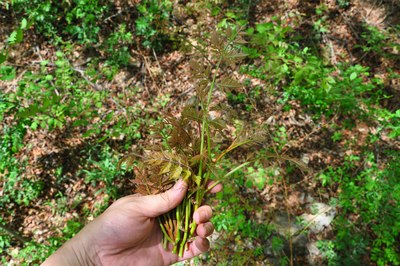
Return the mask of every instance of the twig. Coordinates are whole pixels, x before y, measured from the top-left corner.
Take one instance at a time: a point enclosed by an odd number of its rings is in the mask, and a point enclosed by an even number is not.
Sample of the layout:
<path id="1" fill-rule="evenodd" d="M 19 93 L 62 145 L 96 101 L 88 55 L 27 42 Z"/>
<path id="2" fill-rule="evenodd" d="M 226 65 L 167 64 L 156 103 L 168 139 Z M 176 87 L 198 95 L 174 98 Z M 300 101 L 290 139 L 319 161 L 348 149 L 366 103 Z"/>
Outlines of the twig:
<path id="1" fill-rule="evenodd" d="M 104 19 L 103 22 L 105 22 L 112 19 L 113 18 L 120 15 L 122 12 L 122 10 L 119 10 L 117 13 L 110 16 Z"/>
<path id="2" fill-rule="evenodd" d="M 89 80 L 86 76 L 84 72 L 85 71 L 79 68 L 73 67 L 72 66 L 72 70 L 73 70 L 77 72 L 84 78 L 86 82 L 90 85 L 97 91 L 101 91 L 101 89 L 95 84 Z"/>
<path id="3" fill-rule="evenodd" d="M 156 53 L 154 49 L 152 49 L 153 54 L 155 58 L 157 64 L 162 74 L 162 78 L 165 86 L 166 83 L 166 80 L 164 74 L 164 73 L 158 60 Z"/>

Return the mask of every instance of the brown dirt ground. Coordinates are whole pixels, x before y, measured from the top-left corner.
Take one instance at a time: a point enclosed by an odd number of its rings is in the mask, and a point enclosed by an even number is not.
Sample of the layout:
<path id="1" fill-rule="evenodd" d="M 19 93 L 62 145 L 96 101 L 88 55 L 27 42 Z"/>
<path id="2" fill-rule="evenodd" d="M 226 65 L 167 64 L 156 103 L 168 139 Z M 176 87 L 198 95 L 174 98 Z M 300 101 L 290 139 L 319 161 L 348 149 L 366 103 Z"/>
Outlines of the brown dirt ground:
<path id="1" fill-rule="evenodd" d="M 16 207 L 16 216 L 4 218 L 21 234 L 40 243 L 45 243 L 49 237 L 58 235 L 69 219 L 79 216 L 83 207 L 97 213 L 98 205 L 108 197 L 103 193 L 95 193 L 105 185 L 99 184 L 97 188 L 89 186 L 75 175 L 80 168 L 81 158 L 80 150 L 86 145 L 91 145 L 90 139 L 83 139 L 76 130 L 64 131 L 56 130 L 50 134 L 42 130 L 34 131 L 29 130 L 25 137 L 25 142 L 31 144 L 24 147 L 17 155 L 20 160 L 28 160 L 26 178 L 34 180 L 39 179 L 46 179 L 46 193 L 31 206 Z M 314 182 L 314 175 L 328 166 L 340 165 L 344 154 L 358 154 L 365 141 L 367 133 L 377 131 L 377 125 L 357 122 L 353 129 L 343 131 L 343 140 L 337 143 L 332 141 L 331 137 L 335 130 L 332 125 L 340 125 L 343 117 L 333 117 L 328 120 L 322 119 L 321 123 L 313 120 L 297 102 L 291 102 L 292 109 L 287 111 L 280 105 L 276 103 L 276 96 L 266 95 L 264 101 L 255 105 L 257 111 L 251 119 L 260 123 L 268 123 L 272 128 L 284 125 L 287 129 L 287 142 L 282 151 L 285 156 L 302 160 L 311 171 L 305 172 L 295 171 L 290 178 L 290 183 L 283 186 L 267 186 L 261 194 L 265 203 L 265 211 L 282 209 L 297 215 L 303 214 L 304 207 L 299 195 L 304 192 L 327 201 L 335 192 L 330 195 L 319 195 L 315 192 L 320 184 Z M 179 51 L 167 52 L 159 55 L 139 50 L 131 50 L 135 67 L 130 70 L 122 70 L 112 81 L 98 80 L 96 86 L 119 93 L 125 87 L 136 86 L 141 88 L 130 104 L 141 104 L 144 111 L 153 118 L 159 115 L 158 105 L 153 104 L 154 100 L 166 95 L 170 96 L 170 103 L 163 109 L 178 115 L 180 106 L 194 94 L 188 63 L 191 56 Z M 392 67 L 398 74 L 400 63 L 360 52 L 354 46 L 360 38 L 358 29 L 363 22 L 382 29 L 399 22 L 394 10 L 399 10 L 399 4 L 394 1 L 369 1 L 355 0 L 347 10 L 338 9 L 334 0 L 325 0 L 328 11 L 329 32 L 323 36 L 324 42 L 319 43 L 321 50 L 328 50 L 328 59 L 333 64 L 342 61 L 367 63 L 373 59 L 372 72 L 376 75 L 385 77 L 387 68 Z M 293 19 L 288 21 L 299 31 L 310 36 L 311 24 L 317 17 L 314 10 L 320 1 L 259 1 L 252 7 L 251 14 L 254 21 L 260 22 L 267 21 L 273 16 Z M 28 69 L 37 68 L 32 62 L 44 59 L 52 60 L 55 56 L 55 47 L 38 39 L 36 35 L 30 34 L 25 42 L 12 51 L 10 63 L 18 67 L 18 78 Z M 189 33 L 187 38 L 192 38 L 196 28 L 213 29 L 220 17 L 212 17 L 200 12 L 197 17 L 185 17 L 186 22 L 181 31 Z M 10 17 L 6 14 L 0 14 L 0 35 L 2 40 L 9 33 Z M 58 186 L 54 173 L 54 165 L 64 165 L 67 182 Z M 399 149 L 400 142 L 387 140 L 379 143 L 374 152 L 379 153 L 387 146 Z M 388 91 L 392 91 L 394 95 L 400 95 L 400 80 L 386 80 Z M 77 48 L 72 59 L 76 65 L 85 59 L 84 50 Z M 6 91 L 14 89 L 17 81 L 0 82 L 0 87 Z M 58 190 L 67 196 L 66 202 L 60 202 L 53 198 Z M 398 107 L 399 100 L 398 96 L 384 104 L 391 108 Z M 134 145 L 139 146 L 147 142 L 147 130 L 143 129 L 144 138 Z M 252 78 L 250 87 L 260 84 L 260 80 Z M 64 209 L 63 206 L 75 206 L 75 209 Z M 13 123 L 11 116 L 5 123 Z M 116 108 L 110 100 L 110 108 Z M 79 199 L 79 204 L 73 203 Z"/>

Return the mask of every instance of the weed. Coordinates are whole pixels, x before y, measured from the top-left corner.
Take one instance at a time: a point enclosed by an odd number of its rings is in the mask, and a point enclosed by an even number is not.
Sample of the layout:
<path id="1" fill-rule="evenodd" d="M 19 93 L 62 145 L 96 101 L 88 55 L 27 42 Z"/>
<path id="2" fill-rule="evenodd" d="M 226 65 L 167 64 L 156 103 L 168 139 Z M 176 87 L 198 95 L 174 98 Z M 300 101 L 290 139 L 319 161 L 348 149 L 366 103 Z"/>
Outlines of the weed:
<path id="1" fill-rule="evenodd" d="M 118 30 L 110 34 L 106 41 L 102 45 L 103 49 L 107 52 L 107 65 L 123 66 L 127 66 L 129 63 L 131 57 L 129 51 L 129 46 L 132 42 L 132 33 L 126 30 L 126 24 L 121 24 Z"/>
<path id="2" fill-rule="evenodd" d="M 341 191 L 339 195 L 338 204 L 343 210 L 335 220 L 336 239 L 330 245 L 330 252 L 336 252 L 338 256 L 331 256 L 331 258 L 345 264 L 352 262 L 355 263 L 361 261 L 361 256 L 368 252 L 367 246 L 373 247 L 370 251 L 372 259 L 380 265 L 392 264 L 396 265 L 400 264 L 399 250 L 397 244 L 397 239 L 400 233 L 398 223 L 400 215 L 399 203 L 400 187 L 397 181 L 399 165 L 398 154 L 395 152 L 391 154 L 392 160 L 384 170 L 379 169 L 375 162 L 373 154 L 367 154 L 362 158 L 354 156 L 347 157 L 343 167 L 336 169 L 330 169 L 323 178 L 323 184 L 328 185 L 334 182 L 339 185 Z M 354 171 L 361 159 L 370 166 L 359 171 Z M 351 218 L 353 214 L 359 216 L 357 219 Z"/>
<path id="3" fill-rule="evenodd" d="M 217 232 L 219 232 L 219 236 L 215 243 L 216 247 L 211 252 L 210 257 L 217 259 L 218 263 L 227 263 L 228 266 L 230 262 L 242 262 L 245 255 L 247 263 L 250 261 L 256 262 L 261 260 L 265 257 L 264 253 L 263 246 L 273 231 L 269 225 L 256 222 L 253 217 L 255 213 L 262 212 L 262 202 L 257 200 L 255 197 L 250 196 L 246 190 L 246 185 L 251 178 L 248 177 L 245 170 L 239 170 L 229 177 L 229 180 L 221 180 L 224 184 L 224 189 L 216 195 L 216 199 L 220 201 L 216 208 L 216 213 L 212 220 Z M 257 243 L 251 248 L 241 247 L 244 243 Z M 226 168 L 230 168 L 228 162 L 224 162 Z"/>
<path id="4" fill-rule="evenodd" d="M 104 15 L 106 10 L 108 10 L 108 5 L 97 0 L 78 0 L 70 2 L 66 1 L 47 1 L 34 0 L 30 1 L 24 0 L 16 0 L 11 3 L 10 8 L 15 12 L 20 15 L 26 16 L 30 18 L 34 24 L 35 29 L 40 33 L 55 40 L 61 35 L 68 36 L 68 35 L 82 43 L 98 43 L 98 34 L 100 30 L 98 23 Z"/>
<path id="5" fill-rule="evenodd" d="M 258 58 L 262 57 L 265 64 L 261 67 L 254 67 L 250 65 L 242 68 L 243 71 L 255 77 L 266 80 L 275 85 L 281 85 L 286 94 L 286 99 L 294 98 L 299 100 L 305 105 L 311 107 L 316 113 L 324 113 L 329 115 L 336 113 L 350 114 L 351 113 L 362 112 L 362 104 L 370 104 L 376 102 L 380 92 L 373 90 L 381 85 L 381 81 L 377 80 L 373 83 L 365 82 L 365 78 L 369 76 L 368 68 L 359 65 L 349 66 L 342 64 L 338 65 L 339 71 L 326 65 L 322 59 L 310 53 L 310 48 L 305 48 L 299 51 L 297 44 L 286 40 L 287 35 L 291 30 L 290 28 L 281 26 L 279 19 L 272 22 L 256 25 L 255 29 L 251 28 L 248 32 L 251 39 L 250 45 L 244 49 L 249 55 L 250 58 Z"/>
<path id="6" fill-rule="evenodd" d="M 137 7 L 140 14 L 139 18 L 135 21 L 136 25 L 136 34 L 143 37 L 142 45 L 146 48 L 153 48 L 157 51 L 163 50 L 163 43 L 168 40 L 168 32 L 170 25 L 170 17 L 172 10 L 172 2 L 168 0 L 157 1 L 153 0 L 147 0 L 141 2 Z"/>
<path id="7" fill-rule="evenodd" d="M 350 5 L 350 1 L 348 0 L 336 0 L 336 4 L 337 4 L 339 8 L 341 8 L 345 9 L 349 7 Z"/>
<path id="8" fill-rule="evenodd" d="M 123 171 L 117 168 L 118 160 L 118 156 L 107 146 L 105 145 L 100 148 L 100 150 L 94 149 L 89 150 L 89 156 L 87 162 L 87 166 L 82 171 L 85 181 L 90 184 L 94 187 L 98 187 L 99 183 L 103 183 L 104 188 L 100 189 L 97 193 L 102 192 L 102 191 L 111 199 L 117 199 L 121 194 L 116 183 L 117 179 L 122 176 Z"/>
<path id="9" fill-rule="evenodd" d="M 0 65 L 6 61 L 7 59 L 10 47 L 11 47 L 22 42 L 23 41 L 24 31 L 25 31 L 32 25 L 24 17 L 21 21 L 20 26 L 10 34 L 5 45 L 0 53 Z M 0 80 L 9 80 L 8 78 L 4 79 L 2 71 L 0 73 Z"/>

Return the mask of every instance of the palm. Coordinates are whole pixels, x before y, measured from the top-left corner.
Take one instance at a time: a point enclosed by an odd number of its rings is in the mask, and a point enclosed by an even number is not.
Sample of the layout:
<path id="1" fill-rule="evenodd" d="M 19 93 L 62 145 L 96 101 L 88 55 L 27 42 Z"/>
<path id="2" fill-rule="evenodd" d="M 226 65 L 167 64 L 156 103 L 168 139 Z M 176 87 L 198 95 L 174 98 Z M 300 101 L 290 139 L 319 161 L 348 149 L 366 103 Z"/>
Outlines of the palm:
<path id="1" fill-rule="evenodd" d="M 73 238 L 64 245 L 45 261 L 43 265 L 160 265 L 167 265 L 199 255 L 209 249 L 209 243 L 206 237 L 210 235 L 214 229 L 213 225 L 209 221 L 213 213 L 209 206 L 201 206 L 195 211 L 193 218 L 197 225 L 195 241 L 191 242 L 181 258 L 169 250 L 165 250 L 161 244 L 162 233 L 157 222 L 157 217 L 173 209 L 181 202 L 187 191 L 187 184 L 180 180 L 170 189 L 162 194 L 145 196 L 134 195 L 125 197 L 115 202 L 100 216 L 86 226 Z M 222 190 L 221 186 L 215 186 L 210 192 L 216 192 Z"/>
<path id="2" fill-rule="evenodd" d="M 161 243 L 162 234 L 156 218 L 149 217 L 148 210 L 143 213 L 143 206 L 139 206 L 140 202 L 134 200 L 140 198 L 130 196 L 117 201 L 94 222 L 101 224 L 101 229 L 93 242 L 100 248 L 99 253 L 102 264 L 107 265 L 168 265 L 184 259 L 188 259 L 197 255 L 193 249 L 193 245 L 189 246 L 189 250 L 185 252 L 183 257 L 179 258 L 177 254 L 173 254 L 170 250 L 165 250 Z"/>

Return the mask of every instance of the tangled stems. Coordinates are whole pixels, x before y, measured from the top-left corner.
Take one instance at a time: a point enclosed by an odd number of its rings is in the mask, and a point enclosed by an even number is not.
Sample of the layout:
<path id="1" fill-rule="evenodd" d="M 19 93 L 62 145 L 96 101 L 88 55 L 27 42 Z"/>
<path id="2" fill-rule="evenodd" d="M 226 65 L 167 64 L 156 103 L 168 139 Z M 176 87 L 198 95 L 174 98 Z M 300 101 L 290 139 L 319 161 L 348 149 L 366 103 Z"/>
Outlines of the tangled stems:
<path id="1" fill-rule="evenodd" d="M 169 175 L 173 181 L 179 176 L 185 180 L 188 184 L 188 190 L 186 195 L 181 204 L 169 213 L 159 218 L 160 227 L 163 233 L 163 245 L 166 249 L 170 243 L 173 246 L 172 251 L 182 257 L 188 243 L 195 234 L 197 225 L 193 217 L 194 212 L 200 207 L 206 193 L 219 183 L 219 181 L 208 187 L 213 167 L 227 153 L 239 146 L 246 143 L 235 140 L 227 149 L 223 151 L 213 159 L 212 149 L 211 120 L 210 122 L 209 112 L 213 94 L 216 87 L 224 86 L 229 87 L 235 86 L 236 82 L 226 83 L 225 84 L 218 79 L 218 86 L 217 80 L 222 62 L 226 63 L 229 56 L 236 57 L 240 56 L 233 53 L 232 47 L 234 40 L 230 39 L 224 43 L 221 38 L 214 34 L 211 38 L 213 45 L 212 50 L 217 56 L 217 61 L 213 73 L 208 69 L 204 69 L 200 64 L 194 63 L 193 68 L 199 78 L 199 83 L 198 94 L 200 101 L 201 112 L 198 120 L 188 116 L 188 118 L 197 125 L 197 132 L 185 129 L 185 120 L 181 120 L 183 124 L 175 123 L 170 123 L 174 128 L 177 127 L 172 143 L 179 142 L 180 136 L 190 136 L 190 132 L 195 132 L 201 136 L 192 139 L 199 141 L 199 148 L 193 141 L 191 147 L 198 147 L 197 154 L 191 156 L 184 152 L 182 156 L 189 159 L 185 159 L 186 162 L 190 161 L 190 166 L 182 165 L 178 157 L 179 162 L 159 163 L 163 165 L 159 173 L 163 174 L 169 172 Z M 184 167 L 186 167 L 188 175 L 182 175 Z M 171 148 L 175 145 L 168 146 L 170 154 L 174 152 Z M 177 146 L 179 151 L 184 151 L 181 146 Z M 202 87 L 207 79 L 208 86 Z M 176 165 L 180 166 L 171 167 L 171 163 Z M 211 73 L 212 79 L 208 78 Z M 186 146 L 186 142 L 182 141 Z"/>
<path id="2" fill-rule="evenodd" d="M 203 154 L 203 151 L 206 145 L 207 151 L 207 159 L 202 158 L 198 164 L 198 172 L 196 177 L 194 173 L 191 174 L 195 181 L 189 178 L 185 181 L 189 183 L 189 189 L 181 204 L 176 207 L 175 209 L 159 218 L 160 227 L 163 233 L 163 239 L 162 241 L 164 248 L 168 248 L 168 242 L 173 245 L 172 253 L 177 253 L 181 257 L 182 257 L 188 242 L 190 238 L 194 236 L 196 228 L 196 223 L 193 219 L 193 214 L 199 207 L 203 200 L 205 193 L 207 190 L 206 186 L 210 177 L 210 172 L 203 169 L 209 163 L 213 163 L 211 156 L 211 142 L 210 131 L 208 127 L 208 113 L 216 78 L 221 60 L 219 61 L 211 83 L 206 102 L 202 104 L 202 109 L 204 112 L 201 123 L 200 148 L 199 154 Z"/>

